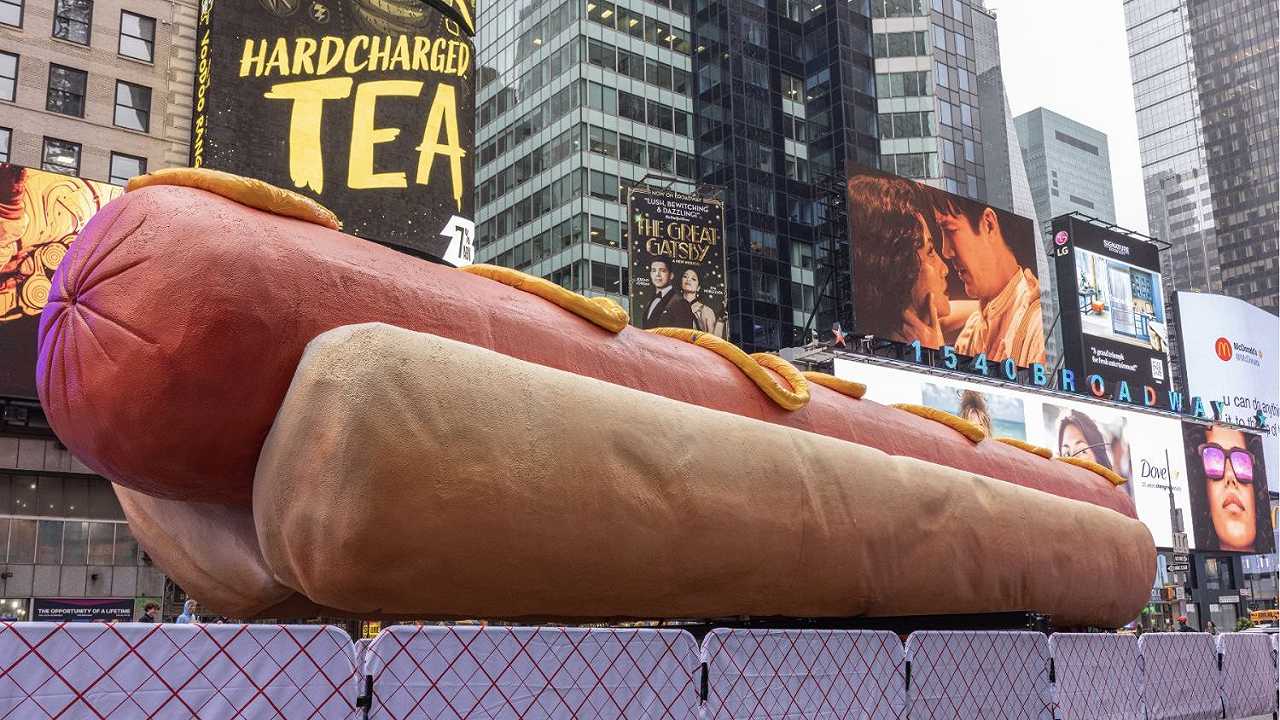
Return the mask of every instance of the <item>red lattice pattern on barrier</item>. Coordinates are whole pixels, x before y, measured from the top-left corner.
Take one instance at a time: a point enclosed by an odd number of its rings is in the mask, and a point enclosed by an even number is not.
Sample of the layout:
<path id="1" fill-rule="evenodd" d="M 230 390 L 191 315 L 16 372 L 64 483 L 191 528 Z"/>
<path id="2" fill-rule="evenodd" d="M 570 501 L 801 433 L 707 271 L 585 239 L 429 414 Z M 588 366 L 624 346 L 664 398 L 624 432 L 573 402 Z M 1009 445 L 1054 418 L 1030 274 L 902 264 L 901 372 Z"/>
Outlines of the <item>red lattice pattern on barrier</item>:
<path id="1" fill-rule="evenodd" d="M 347 720 L 354 717 L 354 668 L 351 642 L 340 629 L 321 626 L 2 623 L 0 631 L 0 719 L 25 720 L 40 718 L 201 718 L 222 718 Z"/>
<path id="2" fill-rule="evenodd" d="M 1104 718 L 1111 720 L 1143 720 L 1137 658 L 1137 636 L 1105 633 L 1076 634 L 1057 633 L 1050 637 L 1049 644 L 1055 667 L 1054 697 L 1056 708 L 1056 717 L 1065 720 Z"/>
<path id="3" fill-rule="evenodd" d="M 1258 633 L 1227 633 L 1216 636 L 1217 651 L 1222 655 L 1222 666 L 1220 676 L 1221 694 L 1228 718 L 1246 718 L 1276 711 L 1277 685 L 1276 669 L 1271 654 L 1271 647 L 1266 636 Z"/>
<path id="4" fill-rule="evenodd" d="M 1138 641 L 1143 700 L 1148 720 L 1212 720 L 1220 717 L 1221 705 L 1217 685 L 1217 656 L 1212 636 L 1205 633 L 1146 633 Z"/>
<path id="5" fill-rule="evenodd" d="M 892 632 L 804 630 L 737 630 L 717 629 L 703 640 L 703 656 L 708 664 L 709 683 L 705 717 L 715 720 L 735 718 L 803 720 L 813 718 L 865 718 L 869 720 L 897 720 L 905 710 L 905 673 L 904 652 L 898 637 Z"/>
<path id="6" fill-rule="evenodd" d="M 697 716 L 698 696 L 694 679 L 701 663 L 697 645 L 690 633 L 677 630 L 538 628 L 505 628 L 466 626 L 402 626 L 385 629 L 368 649 L 366 669 L 375 678 L 371 717 L 383 720 L 488 718 L 523 719 L 563 718 L 688 720 Z"/>
<path id="7" fill-rule="evenodd" d="M 1047 640 L 1043 634 L 1031 632 L 960 632 L 921 631 L 910 634 L 906 646 L 906 655 L 911 667 L 908 694 L 908 717 L 914 719 L 945 720 L 971 720 L 975 718 L 992 718 L 1036 720 L 1052 720 L 1052 705 L 1049 678 L 1049 652 Z"/>

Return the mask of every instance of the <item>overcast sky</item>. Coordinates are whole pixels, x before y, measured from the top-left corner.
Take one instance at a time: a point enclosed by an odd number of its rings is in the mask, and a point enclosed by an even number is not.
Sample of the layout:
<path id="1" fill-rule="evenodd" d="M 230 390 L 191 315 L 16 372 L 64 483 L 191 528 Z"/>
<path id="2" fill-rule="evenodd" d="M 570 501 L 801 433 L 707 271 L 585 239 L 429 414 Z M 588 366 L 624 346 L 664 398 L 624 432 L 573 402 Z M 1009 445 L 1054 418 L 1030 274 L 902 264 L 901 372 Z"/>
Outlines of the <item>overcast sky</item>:
<path id="1" fill-rule="evenodd" d="M 1122 0 L 987 0 L 987 6 L 997 14 L 1003 76 L 1013 116 L 1041 106 L 1106 133 L 1108 140 L 1117 216 L 1115 224 L 1144 233 L 1148 231 L 1126 40 Z"/>

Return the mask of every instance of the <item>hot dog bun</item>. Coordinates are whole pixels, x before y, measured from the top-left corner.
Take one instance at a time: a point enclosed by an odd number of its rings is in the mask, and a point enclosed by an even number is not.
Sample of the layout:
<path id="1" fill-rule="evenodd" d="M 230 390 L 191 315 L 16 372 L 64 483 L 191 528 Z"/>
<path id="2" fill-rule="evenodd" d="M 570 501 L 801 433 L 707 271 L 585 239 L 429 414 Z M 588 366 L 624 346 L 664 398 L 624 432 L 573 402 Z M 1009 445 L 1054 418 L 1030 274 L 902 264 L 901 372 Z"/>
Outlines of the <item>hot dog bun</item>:
<path id="1" fill-rule="evenodd" d="M 1106 508 L 834 438 L 685 403 L 517 359 L 473 345 L 376 323 L 326 331 L 308 346 L 263 449 L 254 484 L 253 510 L 264 559 L 279 581 L 318 603 L 351 612 L 486 617 L 713 617 L 725 615 L 835 617 L 1032 610 L 1052 614 L 1060 624 L 1119 625 L 1134 617 L 1147 601 L 1155 568 L 1152 538 L 1143 524 Z"/>
<path id="2" fill-rule="evenodd" d="M 157 497 L 248 506 L 258 455 L 306 344 L 325 330 L 354 323 L 383 322 L 486 348 L 511 357 L 702 407 L 857 443 L 880 451 L 992 477 L 1135 516 L 1132 500 L 1096 474 L 995 442 L 972 443 L 950 427 L 814 385 L 807 405 L 792 413 L 773 404 L 732 364 L 702 348 L 628 327 L 615 335 L 540 298 L 494 281 L 425 262 L 317 225 L 260 211 L 200 189 L 154 186 L 131 192 L 107 206 L 90 221 L 55 274 L 53 292 L 41 319 L 37 387 L 48 417 L 59 438 L 91 467 L 120 485 Z"/>

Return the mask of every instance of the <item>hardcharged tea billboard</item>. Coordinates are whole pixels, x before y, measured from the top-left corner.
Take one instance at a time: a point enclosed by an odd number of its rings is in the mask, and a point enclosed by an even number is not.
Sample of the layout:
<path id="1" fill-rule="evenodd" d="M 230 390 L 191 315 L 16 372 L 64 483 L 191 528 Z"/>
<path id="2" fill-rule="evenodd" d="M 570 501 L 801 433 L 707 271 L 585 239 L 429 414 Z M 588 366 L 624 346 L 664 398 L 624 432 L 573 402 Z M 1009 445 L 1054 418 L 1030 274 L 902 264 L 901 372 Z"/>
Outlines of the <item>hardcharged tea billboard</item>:
<path id="1" fill-rule="evenodd" d="M 197 30 L 197 66 L 191 164 L 257 178 L 310 196 L 336 212 L 348 233 L 460 264 L 468 261 L 473 236 L 474 54 L 474 3 L 470 0 L 427 2 L 420 0 L 203 0 Z"/>

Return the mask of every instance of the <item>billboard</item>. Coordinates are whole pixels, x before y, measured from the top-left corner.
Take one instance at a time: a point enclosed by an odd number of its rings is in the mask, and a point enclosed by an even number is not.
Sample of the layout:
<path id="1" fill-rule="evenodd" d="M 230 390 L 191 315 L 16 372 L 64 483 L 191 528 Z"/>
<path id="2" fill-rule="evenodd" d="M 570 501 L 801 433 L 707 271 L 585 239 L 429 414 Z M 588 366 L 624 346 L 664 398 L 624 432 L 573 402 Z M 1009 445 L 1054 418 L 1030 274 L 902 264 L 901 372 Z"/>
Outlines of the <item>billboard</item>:
<path id="1" fill-rule="evenodd" d="M 49 297 L 54 273 L 77 234 L 100 208 L 123 192 L 121 187 L 0 162 L 0 350 L 0 396 L 27 399 L 36 399 L 35 376 L 37 335 L 39 316 Z"/>
<path id="2" fill-rule="evenodd" d="M 1275 550 L 1268 485 L 1268 474 L 1263 452 L 1263 436 L 1228 426 L 1184 423 L 1182 429 L 1189 479 L 1191 507 L 1197 549 L 1268 555 Z"/>
<path id="3" fill-rule="evenodd" d="M 629 289 L 631 322 L 639 328 L 674 327 L 695 329 L 727 339 L 727 306 L 723 233 L 724 211 L 719 201 L 651 188 L 630 188 L 628 194 L 628 229 L 630 260 Z"/>
<path id="4" fill-rule="evenodd" d="M 1273 469 L 1268 479 L 1272 490 L 1280 488 L 1276 470 L 1280 465 L 1280 318 L 1241 300 L 1219 295 L 1185 292 L 1177 292 L 1176 297 L 1181 354 L 1187 391 L 1211 403 L 1220 421 L 1257 427 L 1258 413 L 1262 413 L 1265 427 L 1265 458 L 1267 466 Z"/>
<path id="5" fill-rule="evenodd" d="M 1190 548 L 1198 547 L 1191 526 L 1193 515 L 1181 423 L 1178 419 L 1071 400 L 1053 395 L 924 374 L 878 364 L 836 358 L 835 375 L 868 385 L 867 398 L 883 404 L 900 403 L 920 404 L 954 413 L 984 426 L 992 437 L 1008 436 L 1047 448 L 1056 456 L 1075 456 L 1095 461 L 1129 480 L 1119 490 L 1132 496 L 1140 520 L 1148 526 L 1158 547 L 1174 547 L 1170 505 L 1181 515 Z"/>
<path id="6" fill-rule="evenodd" d="M 348 233 L 460 264 L 469 263 L 473 238 L 474 128 L 474 0 L 201 0 L 197 32 L 197 67 L 190 164 L 256 178 L 312 197 L 336 213 Z"/>
<path id="7" fill-rule="evenodd" d="M 113 599 L 96 599 L 74 598 L 61 599 L 35 598 L 31 620 L 38 622 L 132 622 L 135 602 L 133 598 Z"/>
<path id="8" fill-rule="evenodd" d="M 1063 334 L 1064 355 L 1067 365 L 1082 370 L 1086 376 L 1100 376 L 1107 386 L 1122 392 L 1121 381 L 1132 398 L 1151 387 L 1157 396 L 1170 387 L 1167 350 L 1167 319 L 1157 246 L 1139 239 L 1067 215 L 1053 219 L 1053 242 Z"/>
<path id="9" fill-rule="evenodd" d="M 850 165 L 847 179 L 848 217 L 854 291 L 854 315 L 857 332 L 934 349 L 950 345 L 960 354 L 999 362 L 1011 357 L 1021 367 L 1045 361 L 1044 328 L 1036 254 L 1038 245 L 1032 220 L 984 204 L 882 172 Z"/>

